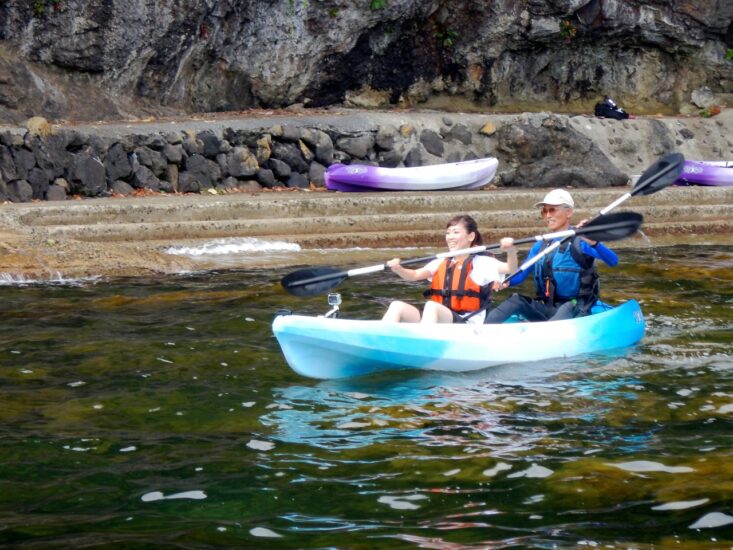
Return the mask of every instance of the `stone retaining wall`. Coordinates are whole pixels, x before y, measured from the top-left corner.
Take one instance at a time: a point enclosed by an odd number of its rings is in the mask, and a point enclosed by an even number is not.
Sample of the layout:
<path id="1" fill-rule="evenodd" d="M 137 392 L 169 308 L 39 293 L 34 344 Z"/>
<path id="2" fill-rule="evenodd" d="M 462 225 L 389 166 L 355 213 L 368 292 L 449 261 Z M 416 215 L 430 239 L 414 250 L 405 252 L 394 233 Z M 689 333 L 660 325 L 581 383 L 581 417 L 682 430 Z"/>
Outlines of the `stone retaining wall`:
<path id="1" fill-rule="evenodd" d="M 113 139 L 72 131 L 61 131 L 47 136 L 5 133 L 0 136 L 0 199 L 15 202 L 26 202 L 33 199 L 62 200 L 72 195 L 95 197 L 130 194 L 137 190 L 189 193 L 233 189 L 256 191 L 265 188 L 323 186 L 325 168 L 335 163 L 361 162 L 386 166 L 414 166 L 438 162 L 454 162 L 488 155 L 488 144 L 463 124 L 446 124 L 442 134 L 404 124 L 400 128 L 380 127 L 378 131 L 339 134 L 314 128 L 278 125 L 263 131 L 225 129 L 220 136 L 212 130 L 138 134 Z"/>
<path id="2" fill-rule="evenodd" d="M 164 122 L 151 126 L 119 125 L 115 131 L 36 124 L 24 133 L 7 130 L 0 133 L 0 201 L 63 200 L 73 196 L 98 197 L 156 192 L 183 193 L 257 191 L 279 187 L 296 188 L 323 187 L 325 169 L 335 163 L 362 163 L 389 167 L 427 165 L 493 156 L 500 159 L 500 169 L 493 184 L 515 187 L 603 187 L 626 184 L 632 171 L 640 171 L 656 157 L 676 150 L 710 151 L 705 158 L 733 158 L 730 128 L 733 110 L 713 122 L 644 119 L 620 121 L 542 113 L 498 116 L 391 113 L 387 115 L 367 114 L 355 122 L 348 117 L 325 121 L 314 117 L 299 119 L 295 116 L 268 124 L 267 118 L 247 125 L 232 121 L 183 129 L 180 124 L 166 130 Z"/>

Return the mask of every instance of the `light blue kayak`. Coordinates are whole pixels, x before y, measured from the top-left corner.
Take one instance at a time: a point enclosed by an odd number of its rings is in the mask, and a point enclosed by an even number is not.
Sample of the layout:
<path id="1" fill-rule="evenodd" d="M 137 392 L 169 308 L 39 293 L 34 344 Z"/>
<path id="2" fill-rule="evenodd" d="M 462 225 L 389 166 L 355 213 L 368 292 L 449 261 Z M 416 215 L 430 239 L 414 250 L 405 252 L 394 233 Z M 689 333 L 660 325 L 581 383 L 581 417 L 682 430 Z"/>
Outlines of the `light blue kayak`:
<path id="1" fill-rule="evenodd" d="M 638 302 L 631 300 L 614 308 L 603 304 L 596 306 L 592 315 L 568 320 L 548 322 L 519 322 L 489 325 L 389 323 L 377 320 L 353 320 L 337 318 L 294 315 L 280 315 L 273 321 L 273 331 L 291 368 L 301 375 L 321 379 L 343 378 L 397 369 L 418 369 L 457 372 L 472 371 L 502 364 L 560 358 L 630 346 L 641 340 L 645 331 L 645 321 Z"/>

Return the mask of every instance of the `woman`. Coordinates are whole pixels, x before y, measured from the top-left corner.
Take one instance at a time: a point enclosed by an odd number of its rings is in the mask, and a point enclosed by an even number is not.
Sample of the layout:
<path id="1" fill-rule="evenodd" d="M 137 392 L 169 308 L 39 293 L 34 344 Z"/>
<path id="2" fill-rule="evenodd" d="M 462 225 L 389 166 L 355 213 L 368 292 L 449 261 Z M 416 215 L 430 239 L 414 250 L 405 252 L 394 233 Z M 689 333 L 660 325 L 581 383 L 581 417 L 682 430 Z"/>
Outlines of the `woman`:
<path id="1" fill-rule="evenodd" d="M 489 305 L 494 284 L 504 279 L 502 275 L 513 273 L 517 268 L 517 254 L 513 239 L 505 238 L 501 240 L 501 249 L 507 252 L 507 262 L 502 262 L 493 257 L 482 255 L 461 255 L 449 258 L 432 260 L 424 267 L 414 270 L 403 267 L 397 258 L 386 263 L 397 275 L 408 281 L 431 280 L 431 288 L 424 294 L 431 299 L 425 303 L 422 315 L 416 307 L 401 301 L 392 302 L 383 317 L 384 321 L 398 322 L 453 323 L 483 323 L 485 312 Z M 474 219 L 467 215 L 458 215 L 451 219 L 446 226 L 446 241 L 449 251 L 457 251 L 481 245 L 482 239 Z"/>

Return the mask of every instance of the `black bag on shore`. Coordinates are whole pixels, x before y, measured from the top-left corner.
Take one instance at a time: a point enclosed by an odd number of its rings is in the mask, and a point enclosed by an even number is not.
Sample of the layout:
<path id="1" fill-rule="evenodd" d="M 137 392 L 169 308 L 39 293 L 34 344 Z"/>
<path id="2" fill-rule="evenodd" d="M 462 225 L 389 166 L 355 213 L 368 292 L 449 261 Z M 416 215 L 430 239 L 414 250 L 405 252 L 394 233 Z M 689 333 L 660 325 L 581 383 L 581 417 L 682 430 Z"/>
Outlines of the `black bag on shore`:
<path id="1" fill-rule="evenodd" d="M 618 120 L 629 119 L 629 114 L 619 107 L 611 98 L 606 96 L 603 102 L 597 103 L 595 106 L 595 115 L 599 117 L 613 118 Z"/>

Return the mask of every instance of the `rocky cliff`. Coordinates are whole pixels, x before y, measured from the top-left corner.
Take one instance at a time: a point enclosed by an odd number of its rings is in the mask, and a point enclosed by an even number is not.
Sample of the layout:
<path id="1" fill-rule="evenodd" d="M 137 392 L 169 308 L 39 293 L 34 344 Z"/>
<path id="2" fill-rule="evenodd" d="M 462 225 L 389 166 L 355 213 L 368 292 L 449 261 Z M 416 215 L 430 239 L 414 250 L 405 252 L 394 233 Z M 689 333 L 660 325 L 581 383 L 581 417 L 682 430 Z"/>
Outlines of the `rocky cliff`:
<path id="1" fill-rule="evenodd" d="M 357 3 L 340 0 L 103 0 L 6 0 L 0 4 L 0 123 L 19 122 L 35 114 L 52 119 L 94 120 L 177 112 L 182 113 L 241 110 L 253 107 L 281 107 L 299 103 L 313 107 L 343 103 L 356 107 L 423 104 L 455 110 L 475 106 L 501 111 L 537 110 L 587 112 L 605 94 L 613 96 L 621 105 L 638 114 L 697 110 L 730 101 L 733 86 L 733 3 L 728 0 L 679 1 L 593 0 L 363 0 Z"/>

